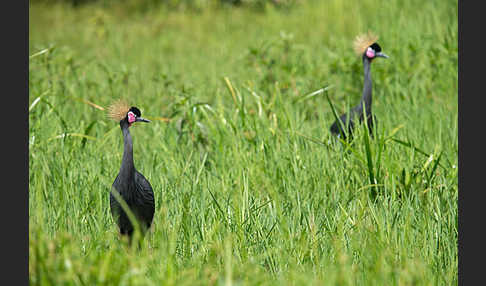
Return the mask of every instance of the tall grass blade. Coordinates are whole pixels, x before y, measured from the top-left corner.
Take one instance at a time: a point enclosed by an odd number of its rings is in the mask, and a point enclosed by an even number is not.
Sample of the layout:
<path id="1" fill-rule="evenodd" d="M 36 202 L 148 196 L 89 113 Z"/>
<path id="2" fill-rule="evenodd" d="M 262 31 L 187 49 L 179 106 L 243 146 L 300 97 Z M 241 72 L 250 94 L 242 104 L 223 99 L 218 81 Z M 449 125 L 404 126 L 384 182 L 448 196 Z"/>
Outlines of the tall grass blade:
<path id="1" fill-rule="evenodd" d="M 391 138 L 391 140 L 404 146 L 410 148 L 419 153 L 425 156 L 430 157 L 430 154 L 429 154 L 421 149 L 412 144 L 413 143 L 403 141 L 395 138 Z M 446 169 L 445 165 L 444 167 L 439 161 L 438 163 L 441 168 Z M 450 165 L 450 162 L 449 163 Z"/>
<path id="2" fill-rule="evenodd" d="M 345 124 L 343 123 L 339 117 L 338 113 L 337 113 L 333 104 L 329 97 L 328 93 L 325 93 L 327 100 L 331 108 L 333 115 L 335 119 L 338 123 L 341 128 L 340 127 L 341 136 L 344 138 L 349 138 L 348 135 L 348 131 L 345 127 Z M 345 141 L 347 140 L 343 140 L 341 141 Z"/>
<path id="3" fill-rule="evenodd" d="M 363 131 L 363 139 L 365 147 L 366 156 L 367 162 L 368 174 L 370 185 L 372 185 L 371 192 L 371 196 L 373 200 L 375 200 L 377 195 L 377 191 L 375 185 L 377 184 L 374 172 L 374 168 L 372 152 L 370 144 L 369 135 L 369 131 L 368 124 L 366 118 L 365 118 L 362 125 Z M 363 104 L 363 114 L 366 114 L 366 110 Z"/>

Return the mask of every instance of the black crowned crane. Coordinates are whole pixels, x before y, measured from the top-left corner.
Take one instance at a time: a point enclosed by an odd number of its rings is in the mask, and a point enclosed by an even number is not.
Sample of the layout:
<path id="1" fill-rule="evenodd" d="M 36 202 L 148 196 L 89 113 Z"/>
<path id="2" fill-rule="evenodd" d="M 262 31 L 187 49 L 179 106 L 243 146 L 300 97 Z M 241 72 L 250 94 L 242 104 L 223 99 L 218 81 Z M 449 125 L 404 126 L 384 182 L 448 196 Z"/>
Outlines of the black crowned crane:
<path id="1" fill-rule="evenodd" d="M 149 120 L 142 118 L 140 110 L 136 107 L 130 107 L 125 102 L 120 100 L 111 105 L 109 109 L 109 116 L 114 120 L 118 121 L 123 135 L 124 147 L 123 155 L 120 170 L 112 185 L 112 189 L 110 193 L 110 207 L 113 218 L 117 224 L 122 235 L 127 235 L 131 242 L 135 228 L 132 224 L 130 218 L 135 219 L 139 227 L 142 234 L 150 228 L 153 218 L 155 209 L 154 196 L 153 190 L 149 182 L 140 172 L 135 169 L 133 157 L 133 144 L 129 129 L 132 124 L 136 122 L 150 122 Z M 129 214 L 124 210 L 129 209 Z"/>
<path id="2" fill-rule="evenodd" d="M 371 68 L 371 64 L 374 59 L 379 57 L 388 58 L 386 54 L 382 53 L 381 48 L 376 41 L 379 38 L 369 33 L 368 34 L 357 36 L 354 42 L 354 49 L 356 53 L 362 56 L 363 67 L 364 71 L 364 85 L 361 100 L 359 104 L 350 110 L 350 112 L 344 114 L 339 117 L 343 125 L 348 127 L 348 135 L 352 136 L 352 133 L 355 126 L 354 120 L 357 116 L 361 124 L 364 118 L 364 108 L 365 110 L 368 128 L 371 134 L 373 126 L 372 103 L 372 87 Z M 339 122 L 335 121 L 330 128 L 331 131 L 334 135 L 346 137 L 346 135 L 343 131 Z"/>

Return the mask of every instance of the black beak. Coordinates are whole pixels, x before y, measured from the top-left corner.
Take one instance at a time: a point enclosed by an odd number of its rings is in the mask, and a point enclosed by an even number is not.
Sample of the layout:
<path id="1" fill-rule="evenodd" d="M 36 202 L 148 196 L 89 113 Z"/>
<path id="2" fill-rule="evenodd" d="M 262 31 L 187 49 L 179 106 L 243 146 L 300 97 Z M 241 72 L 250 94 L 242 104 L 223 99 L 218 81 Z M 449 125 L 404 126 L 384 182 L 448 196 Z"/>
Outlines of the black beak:
<path id="1" fill-rule="evenodd" d="M 141 117 L 137 117 L 135 121 L 136 122 L 147 122 L 148 123 L 152 121 L 149 120 Z"/>
<path id="2" fill-rule="evenodd" d="M 381 52 L 378 52 L 374 55 L 377 57 L 389 58 L 389 56 Z"/>

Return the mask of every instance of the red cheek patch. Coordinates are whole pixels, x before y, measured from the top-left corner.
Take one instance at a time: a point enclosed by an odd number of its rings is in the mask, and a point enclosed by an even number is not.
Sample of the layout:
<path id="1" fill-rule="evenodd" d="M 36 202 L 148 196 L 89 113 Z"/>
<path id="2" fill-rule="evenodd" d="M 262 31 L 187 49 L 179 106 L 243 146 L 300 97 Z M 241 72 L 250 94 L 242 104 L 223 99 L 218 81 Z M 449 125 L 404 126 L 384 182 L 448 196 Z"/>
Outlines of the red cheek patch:
<path id="1" fill-rule="evenodd" d="M 128 114 L 128 121 L 131 125 L 131 123 L 135 122 L 136 119 L 134 113 L 130 112 Z"/>
<path id="2" fill-rule="evenodd" d="M 372 50 L 374 49 L 368 48 L 366 52 L 366 56 L 369 58 L 371 58 L 375 57 L 375 52 Z"/>

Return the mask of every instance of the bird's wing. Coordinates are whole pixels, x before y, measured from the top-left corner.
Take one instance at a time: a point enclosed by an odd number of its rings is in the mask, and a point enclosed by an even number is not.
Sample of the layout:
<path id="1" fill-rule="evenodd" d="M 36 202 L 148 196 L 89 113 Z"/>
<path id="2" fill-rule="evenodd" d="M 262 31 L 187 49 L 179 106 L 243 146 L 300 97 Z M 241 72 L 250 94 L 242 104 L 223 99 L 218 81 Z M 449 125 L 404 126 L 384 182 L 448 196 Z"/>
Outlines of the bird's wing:
<path id="1" fill-rule="evenodd" d="M 150 183 L 140 172 L 136 171 L 135 180 L 138 186 L 142 188 L 142 190 L 149 192 L 153 194 L 153 190 L 151 185 L 150 184 Z"/>
<path id="2" fill-rule="evenodd" d="M 141 196 L 141 200 L 139 202 L 143 203 L 147 207 L 141 208 L 142 212 L 141 214 L 148 223 L 147 227 L 149 227 L 154 215 L 155 207 L 154 195 L 153 190 L 148 180 L 140 173 L 136 170 L 135 180 Z"/>
<path id="3" fill-rule="evenodd" d="M 348 122 L 348 114 L 346 112 L 339 117 L 340 120 L 343 124 L 345 127 L 348 123 L 350 126 L 349 128 L 353 128 L 353 121 L 352 117 L 353 116 L 349 117 L 349 121 L 351 122 Z M 337 121 L 339 120 L 335 120 L 330 129 L 332 133 L 333 133 L 337 135 L 341 133 L 341 127 L 340 122 Z M 351 110 L 351 114 L 353 114 L 352 112 Z"/>

